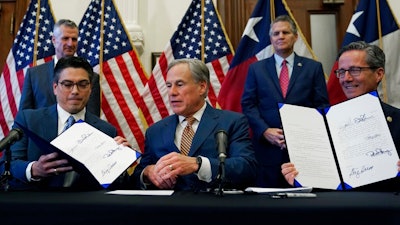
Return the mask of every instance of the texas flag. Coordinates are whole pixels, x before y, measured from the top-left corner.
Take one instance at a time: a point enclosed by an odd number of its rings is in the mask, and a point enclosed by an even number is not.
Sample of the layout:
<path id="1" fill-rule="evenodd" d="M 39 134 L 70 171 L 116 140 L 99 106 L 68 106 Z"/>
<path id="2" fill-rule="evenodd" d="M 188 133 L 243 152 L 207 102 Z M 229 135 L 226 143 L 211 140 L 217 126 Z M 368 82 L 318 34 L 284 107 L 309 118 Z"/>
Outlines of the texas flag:
<path id="1" fill-rule="evenodd" d="M 400 108 L 400 67 L 397 65 L 400 65 L 400 32 L 399 27 L 388 3 L 386 0 L 361 0 L 359 3 L 347 29 L 342 46 L 344 46 L 352 42 L 362 40 L 368 43 L 379 46 L 384 51 L 386 55 L 385 76 L 378 88 L 378 92 L 382 100 L 387 103 Z M 331 71 L 327 86 L 328 90 L 329 98 L 331 105 L 336 104 L 346 99 L 346 98 L 334 73 L 338 66 L 336 61 Z"/>
<path id="2" fill-rule="evenodd" d="M 269 35 L 269 31 L 271 22 L 271 18 L 275 18 L 280 15 L 289 15 L 294 21 L 294 18 L 288 6 L 284 0 L 260 0 L 255 7 L 248 21 L 241 39 L 238 48 L 232 61 L 228 72 L 222 85 L 218 97 L 218 101 L 222 109 L 233 110 L 231 111 L 242 112 L 240 101 L 243 91 L 249 65 L 254 62 L 270 57 L 274 52 L 273 46 L 271 44 Z M 298 25 L 299 38 L 295 44 L 295 52 L 299 55 L 311 58 L 315 58 L 313 53 L 306 41 Z"/>

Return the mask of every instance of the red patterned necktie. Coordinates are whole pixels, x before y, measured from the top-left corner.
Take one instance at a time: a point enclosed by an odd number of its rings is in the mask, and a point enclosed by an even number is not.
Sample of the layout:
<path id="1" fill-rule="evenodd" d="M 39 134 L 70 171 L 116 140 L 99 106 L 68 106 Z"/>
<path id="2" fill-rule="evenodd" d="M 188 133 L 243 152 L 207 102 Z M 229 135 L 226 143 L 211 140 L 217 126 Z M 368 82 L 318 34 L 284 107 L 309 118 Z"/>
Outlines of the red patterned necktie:
<path id="1" fill-rule="evenodd" d="M 285 99 L 287 91 L 289 83 L 289 74 L 286 60 L 283 60 L 282 64 L 282 68 L 280 74 L 279 80 L 283 96 Z"/>
<path id="2" fill-rule="evenodd" d="M 196 119 L 193 117 L 189 117 L 185 119 L 187 122 L 187 124 L 183 131 L 181 141 L 180 150 L 182 154 L 187 155 L 189 154 L 190 148 L 194 135 L 194 131 L 192 127 L 192 125 Z"/>

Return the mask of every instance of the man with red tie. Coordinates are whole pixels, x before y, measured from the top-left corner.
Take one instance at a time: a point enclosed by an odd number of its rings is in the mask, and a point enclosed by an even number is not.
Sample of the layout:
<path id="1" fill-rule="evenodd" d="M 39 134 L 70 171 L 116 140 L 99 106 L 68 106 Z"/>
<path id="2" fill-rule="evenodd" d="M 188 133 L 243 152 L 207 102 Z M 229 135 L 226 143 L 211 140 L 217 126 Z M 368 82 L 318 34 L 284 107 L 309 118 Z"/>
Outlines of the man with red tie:
<path id="1" fill-rule="evenodd" d="M 287 151 L 279 113 L 278 103 L 286 103 L 316 108 L 328 106 L 329 104 L 325 78 L 321 63 L 314 60 L 297 55 L 294 51 L 294 45 L 298 37 L 297 28 L 295 22 L 287 15 L 283 15 L 276 18 L 272 23 L 269 30 L 271 44 L 273 45 L 275 52 L 271 57 L 261 60 L 250 65 L 247 76 L 241 103 L 243 112 L 248 118 L 252 132 L 252 138 L 256 156 L 258 163 L 257 186 L 264 187 L 286 187 L 287 183 L 281 173 L 280 165 L 289 160 Z"/>

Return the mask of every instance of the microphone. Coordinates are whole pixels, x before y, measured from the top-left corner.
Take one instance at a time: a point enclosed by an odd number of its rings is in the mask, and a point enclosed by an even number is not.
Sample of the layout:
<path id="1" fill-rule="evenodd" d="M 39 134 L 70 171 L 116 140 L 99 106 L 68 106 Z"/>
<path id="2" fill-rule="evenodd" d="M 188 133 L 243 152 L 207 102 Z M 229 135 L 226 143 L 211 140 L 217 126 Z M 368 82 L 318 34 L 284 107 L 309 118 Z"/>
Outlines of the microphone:
<path id="1" fill-rule="evenodd" d="M 227 156 L 226 150 L 227 146 L 227 135 L 226 131 L 222 130 L 218 130 L 220 131 L 217 131 L 216 136 L 217 146 L 219 159 L 221 163 L 224 163 L 225 159 Z"/>
<path id="2" fill-rule="evenodd" d="M 215 134 L 216 136 L 217 148 L 218 152 L 219 162 L 219 172 L 217 176 L 218 188 L 216 195 L 221 196 L 223 195 L 223 187 L 225 180 L 225 159 L 227 156 L 226 152 L 227 144 L 227 135 L 226 131 L 222 130 L 220 130 Z"/>
<path id="3" fill-rule="evenodd" d="M 21 129 L 17 128 L 12 128 L 14 129 L 10 130 L 9 134 L 4 138 L 0 141 L 0 152 L 12 145 L 15 141 L 17 141 L 21 139 L 23 135 L 23 131 Z"/>

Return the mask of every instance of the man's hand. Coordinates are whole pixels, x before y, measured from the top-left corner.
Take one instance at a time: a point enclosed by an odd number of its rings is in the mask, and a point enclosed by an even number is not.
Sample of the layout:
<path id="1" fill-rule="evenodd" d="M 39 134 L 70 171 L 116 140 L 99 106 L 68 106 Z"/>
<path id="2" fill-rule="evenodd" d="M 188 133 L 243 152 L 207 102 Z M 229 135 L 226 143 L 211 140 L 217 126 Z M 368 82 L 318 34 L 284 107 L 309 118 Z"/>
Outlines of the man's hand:
<path id="1" fill-rule="evenodd" d="M 283 130 L 278 128 L 268 128 L 263 134 L 263 135 L 270 143 L 279 147 L 282 149 L 286 149 L 285 138 L 284 140 Z"/>
<path id="2" fill-rule="evenodd" d="M 132 148 L 130 143 L 126 140 L 126 138 L 119 136 L 117 136 L 113 139 L 118 143 L 116 144 L 121 144 L 128 147 Z"/>
<path id="3" fill-rule="evenodd" d="M 40 157 L 37 161 L 32 164 L 31 173 L 32 177 L 37 178 L 42 178 L 57 175 L 61 173 L 64 173 L 73 170 L 72 166 L 65 166 L 68 165 L 68 161 L 65 159 L 57 159 L 59 155 L 57 154 L 59 153 L 55 152 L 49 154 L 40 156 Z"/>
<path id="4" fill-rule="evenodd" d="M 196 157 L 192 157 L 183 155 L 176 152 L 172 152 L 160 158 L 155 165 L 151 165 L 145 168 L 144 172 L 144 176 L 152 183 L 156 186 L 161 189 L 173 189 L 176 183 L 177 177 L 194 173 L 198 170 L 198 165 L 196 159 Z"/>
<path id="5" fill-rule="evenodd" d="M 295 164 L 288 162 L 290 163 L 285 163 L 281 165 L 281 172 L 284 176 L 286 180 L 289 184 L 293 186 L 294 184 L 294 180 L 295 178 L 299 173 L 296 169 L 294 165 Z"/>

